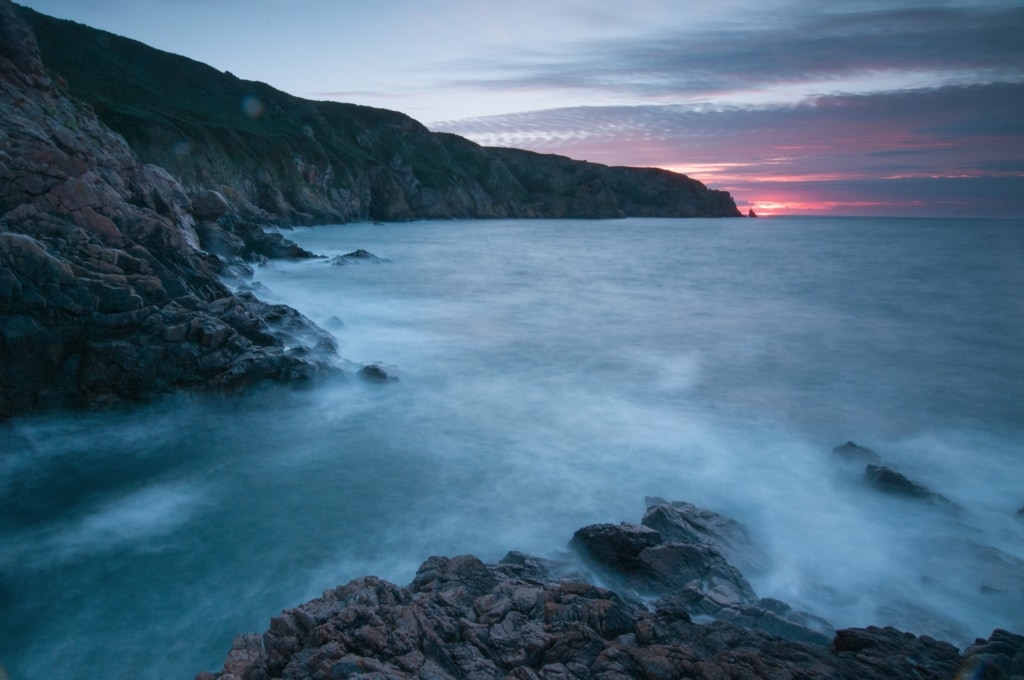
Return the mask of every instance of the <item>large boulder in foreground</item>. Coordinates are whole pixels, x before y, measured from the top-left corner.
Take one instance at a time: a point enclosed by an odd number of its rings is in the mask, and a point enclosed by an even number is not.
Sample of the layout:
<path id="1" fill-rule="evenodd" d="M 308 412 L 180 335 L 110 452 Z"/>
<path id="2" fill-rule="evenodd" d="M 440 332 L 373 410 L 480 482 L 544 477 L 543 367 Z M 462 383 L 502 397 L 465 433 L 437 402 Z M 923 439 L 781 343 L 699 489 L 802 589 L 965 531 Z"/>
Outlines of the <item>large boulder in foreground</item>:
<path id="1" fill-rule="evenodd" d="M 33 36 L 8 0 L 0 0 L 0 281 L 0 419 L 44 408 L 101 406 L 183 388 L 237 388 L 260 382 L 304 382 L 331 369 L 334 341 L 292 309 L 266 305 L 252 296 L 234 296 L 216 277 L 222 261 L 200 250 L 191 202 L 179 183 L 161 168 L 139 162 L 122 138 L 99 123 L 93 112 L 77 103 L 45 72 Z"/>

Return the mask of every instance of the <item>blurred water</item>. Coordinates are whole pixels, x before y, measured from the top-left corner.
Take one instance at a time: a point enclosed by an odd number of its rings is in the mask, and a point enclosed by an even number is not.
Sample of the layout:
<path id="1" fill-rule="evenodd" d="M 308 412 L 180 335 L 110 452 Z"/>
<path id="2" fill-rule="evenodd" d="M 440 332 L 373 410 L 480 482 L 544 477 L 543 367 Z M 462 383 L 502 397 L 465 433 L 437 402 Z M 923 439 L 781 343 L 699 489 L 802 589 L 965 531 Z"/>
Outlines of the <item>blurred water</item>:
<path id="1" fill-rule="evenodd" d="M 1017 221 L 770 218 L 755 220 L 499 221 L 353 225 L 296 230 L 288 236 L 329 257 L 364 248 L 390 261 L 333 266 L 326 260 L 270 264 L 256 272 L 265 298 L 293 305 L 335 333 L 351 366 L 378 361 L 400 380 L 384 386 L 352 380 L 305 391 L 269 390 L 229 401 L 180 396 L 131 412 L 27 418 L 0 432 L 0 659 L 13 679 L 113 675 L 146 678 L 188 677 L 220 666 L 235 632 L 264 631 L 270 616 L 351 578 L 371 573 L 405 584 L 426 556 L 470 552 L 494 561 L 510 549 L 555 556 L 580 525 L 640 520 L 645 494 L 690 501 L 743 520 L 775 560 L 772 572 L 751 576 L 759 595 L 779 597 L 845 626 L 889 623 L 964 643 L 999 626 L 1023 631 L 1024 594 L 1011 574 L 1024 556 L 1024 483 L 1024 225 Z M 860 482 L 861 472 L 830 460 L 830 448 L 849 439 L 874 448 L 901 471 L 964 507 L 963 513 L 877 495 Z M 982 585 L 1009 582 L 1009 592 L 983 592 Z"/>

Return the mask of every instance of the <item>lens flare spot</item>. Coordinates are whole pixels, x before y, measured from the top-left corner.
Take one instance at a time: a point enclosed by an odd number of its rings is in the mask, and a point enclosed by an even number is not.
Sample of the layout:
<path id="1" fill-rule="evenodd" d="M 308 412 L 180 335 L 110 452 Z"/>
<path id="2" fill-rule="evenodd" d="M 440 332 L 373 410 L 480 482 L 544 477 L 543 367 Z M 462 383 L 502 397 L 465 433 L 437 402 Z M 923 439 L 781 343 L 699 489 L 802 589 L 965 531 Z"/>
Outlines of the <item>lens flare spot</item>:
<path id="1" fill-rule="evenodd" d="M 263 113 L 264 109 L 264 105 L 261 99 L 253 95 L 247 95 L 242 98 L 240 108 L 244 115 L 251 119 L 258 119 Z"/>

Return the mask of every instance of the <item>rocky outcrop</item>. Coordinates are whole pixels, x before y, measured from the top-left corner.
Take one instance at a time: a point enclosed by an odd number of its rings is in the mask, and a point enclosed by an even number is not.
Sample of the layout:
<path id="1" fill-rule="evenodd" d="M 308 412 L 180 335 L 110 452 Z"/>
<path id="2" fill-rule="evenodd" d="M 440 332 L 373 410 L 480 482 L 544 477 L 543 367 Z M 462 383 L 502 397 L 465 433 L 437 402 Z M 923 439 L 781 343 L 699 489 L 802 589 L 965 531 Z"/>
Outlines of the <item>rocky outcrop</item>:
<path id="1" fill-rule="evenodd" d="M 107 128 L 45 72 L 32 33 L 9 0 L 0 0 L 0 293 L 0 419 L 46 407 L 97 406 L 142 398 L 182 387 L 230 389 L 265 381 L 302 382 L 329 370 L 334 347 L 333 339 L 288 307 L 266 305 L 251 295 L 232 295 L 217 278 L 224 261 L 201 249 L 193 203 L 178 181 L 162 168 L 140 162 L 121 137 Z"/>
<path id="2" fill-rule="evenodd" d="M 404 114 L 361 106 L 298 99 L 258 82 L 245 81 L 190 60 L 78 24 L 23 10 L 36 31 L 47 68 L 65 79 L 74 95 L 93 107 L 104 123 L 122 134 L 141 159 L 167 169 L 193 194 L 216 190 L 231 206 L 236 220 L 245 223 L 311 224 L 367 220 L 391 221 L 424 218 L 691 216 L 740 216 L 731 197 L 685 176 L 661 170 L 612 167 L 512 149 L 484 148 L 456 135 L 434 133 Z"/>
<path id="3" fill-rule="evenodd" d="M 243 680 L 337 678 L 360 676 L 402 679 L 445 678 L 510 678 L 528 680 L 543 678 L 734 678 L 890 680 L 896 678 L 947 680 L 956 677 L 1015 678 L 1024 673 L 1024 637 L 1000 630 L 968 647 L 963 654 L 947 643 L 889 628 L 844 629 L 824 641 L 800 641 L 778 630 L 721 620 L 701 623 L 687 608 L 685 599 L 671 589 L 691 587 L 687 572 L 702 560 L 718 565 L 710 544 L 693 544 L 692 554 L 674 548 L 657 560 L 643 554 L 667 545 L 655 529 L 626 524 L 582 528 L 572 540 L 619 579 L 637 578 L 667 595 L 651 600 L 588 583 L 573 566 L 511 552 L 497 564 L 485 564 L 473 556 L 432 557 L 422 564 L 411 584 L 403 587 L 372 577 L 358 579 L 272 618 L 264 635 L 238 635 L 220 672 L 199 674 L 196 680 Z M 783 603 L 762 601 L 767 606 L 786 611 Z M 730 573 L 729 582 L 745 591 Z"/>

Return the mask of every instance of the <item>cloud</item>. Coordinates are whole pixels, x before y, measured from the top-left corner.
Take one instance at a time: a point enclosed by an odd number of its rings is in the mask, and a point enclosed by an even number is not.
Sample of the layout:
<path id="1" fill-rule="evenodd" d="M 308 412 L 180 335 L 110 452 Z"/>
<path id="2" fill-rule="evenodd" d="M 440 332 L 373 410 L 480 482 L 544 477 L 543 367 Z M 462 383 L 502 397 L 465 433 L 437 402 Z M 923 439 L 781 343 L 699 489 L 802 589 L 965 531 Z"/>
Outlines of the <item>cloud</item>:
<path id="1" fill-rule="evenodd" d="M 568 52 L 561 48 L 544 53 L 534 49 L 491 59 L 465 61 L 451 65 L 464 75 L 450 79 L 449 84 L 465 88 L 504 91 L 540 89 L 612 93 L 646 99 L 673 97 L 686 100 L 802 84 L 813 86 L 815 92 L 794 92 L 794 96 L 843 91 L 845 85 L 864 91 L 901 89 L 910 86 L 1024 81 L 1024 7 L 1016 3 L 973 6 L 901 7 L 897 4 L 882 7 L 800 3 L 785 14 L 772 5 L 741 24 L 734 23 L 705 32 L 682 26 L 642 39 L 616 39 L 577 44 Z"/>
<path id="2" fill-rule="evenodd" d="M 938 212 L 944 200 L 961 211 L 982 186 L 1009 192 L 998 200 L 989 196 L 978 206 L 986 214 L 1018 214 L 1024 210 L 1020 178 L 1024 172 L 1019 150 L 1024 147 L 1024 120 L 1014 113 L 1024 110 L 1024 84 L 996 84 L 870 94 L 819 96 L 794 105 L 724 107 L 668 105 L 577 107 L 453 121 L 432 126 L 469 137 L 485 145 L 520 147 L 603 163 L 662 167 L 691 175 L 714 187 L 731 190 L 744 203 L 766 202 L 769 196 L 790 196 L 790 203 L 810 203 L 810 190 L 821 192 L 820 202 L 835 203 L 828 210 L 863 211 L 869 203 L 876 212 L 892 209 L 896 188 L 914 192 L 902 205 L 915 205 Z"/>

